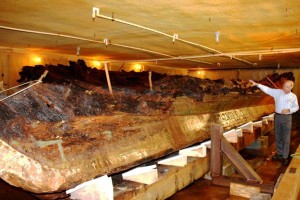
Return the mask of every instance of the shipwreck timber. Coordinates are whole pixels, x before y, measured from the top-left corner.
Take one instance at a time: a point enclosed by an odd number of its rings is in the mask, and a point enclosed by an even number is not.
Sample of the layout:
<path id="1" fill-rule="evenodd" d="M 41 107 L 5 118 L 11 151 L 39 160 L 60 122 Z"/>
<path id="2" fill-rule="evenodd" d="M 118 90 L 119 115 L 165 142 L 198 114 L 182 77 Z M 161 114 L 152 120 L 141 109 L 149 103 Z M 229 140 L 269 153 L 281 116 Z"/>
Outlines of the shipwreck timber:
<path id="1" fill-rule="evenodd" d="M 175 90 L 165 82 L 165 91 L 161 87 L 166 79 L 171 80 L 171 77 L 162 76 L 153 84 L 156 89 L 157 93 L 149 91 L 145 93 L 137 90 L 119 89 L 111 96 L 105 88 L 93 85 L 78 79 L 72 82 L 39 84 L 12 98 L 8 101 L 1 102 L 0 107 L 1 114 L 0 123 L 3 128 L 0 133 L 0 149 L 2 156 L 0 160 L 1 178 L 11 184 L 34 193 L 47 193 L 66 190 L 86 181 L 105 174 L 113 174 L 163 156 L 183 148 L 210 138 L 210 127 L 212 123 L 220 123 L 228 130 L 250 121 L 257 120 L 262 116 L 273 113 L 274 109 L 272 99 L 263 94 L 253 92 L 242 95 L 230 92 L 215 94 L 204 92 L 197 96 L 191 91 Z M 160 82 L 160 88 L 156 88 Z M 203 89 L 206 84 L 202 84 Z M 168 94 L 164 93 L 168 90 Z"/>

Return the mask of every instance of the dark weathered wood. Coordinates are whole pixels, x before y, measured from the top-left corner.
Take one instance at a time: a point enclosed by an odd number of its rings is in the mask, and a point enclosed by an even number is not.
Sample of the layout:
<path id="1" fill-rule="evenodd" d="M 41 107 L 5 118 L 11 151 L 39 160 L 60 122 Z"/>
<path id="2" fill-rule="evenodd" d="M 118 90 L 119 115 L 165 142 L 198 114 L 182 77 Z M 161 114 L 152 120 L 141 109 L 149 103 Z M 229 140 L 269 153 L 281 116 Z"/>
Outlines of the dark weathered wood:
<path id="1" fill-rule="evenodd" d="M 111 82 L 114 89 L 114 95 L 109 95 L 104 71 L 89 68 L 80 61 L 69 66 L 38 66 L 34 68 L 23 68 L 21 81 L 37 79 L 46 69 L 50 71 L 44 81 L 52 84 L 39 84 L 7 101 L 0 103 L 0 124 L 2 128 L 0 134 L 0 146 L 2 155 L 0 159 L 0 169 L 4 169 L 0 175 L 2 179 L 14 185 L 36 193 L 45 193 L 65 190 L 73 187 L 78 184 L 105 174 L 111 175 L 166 155 L 210 138 L 210 124 L 215 123 L 221 124 L 226 131 L 250 121 L 259 119 L 264 115 L 274 112 L 274 106 L 271 98 L 259 93 L 243 95 L 227 93 L 236 90 L 226 86 L 223 80 L 205 80 L 183 76 L 169 76 L 152 74 L 153 84 L 153 91 L 149 91 L 148 72 L 142 73 L 128 72 L 111 72 Z"/>

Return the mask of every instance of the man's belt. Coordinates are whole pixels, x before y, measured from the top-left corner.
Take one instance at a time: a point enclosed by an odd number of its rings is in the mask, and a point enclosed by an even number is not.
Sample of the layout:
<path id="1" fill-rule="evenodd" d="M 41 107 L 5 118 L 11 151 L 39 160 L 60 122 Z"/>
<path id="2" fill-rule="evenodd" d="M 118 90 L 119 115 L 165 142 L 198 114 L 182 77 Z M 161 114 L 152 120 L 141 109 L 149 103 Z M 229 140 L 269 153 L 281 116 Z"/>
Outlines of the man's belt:
<path id="1" fill-rule="evenodd" d="M 283 114 L 275 112 L 275 114 L 280 115 L 292 115 L 290 114 Z"/>

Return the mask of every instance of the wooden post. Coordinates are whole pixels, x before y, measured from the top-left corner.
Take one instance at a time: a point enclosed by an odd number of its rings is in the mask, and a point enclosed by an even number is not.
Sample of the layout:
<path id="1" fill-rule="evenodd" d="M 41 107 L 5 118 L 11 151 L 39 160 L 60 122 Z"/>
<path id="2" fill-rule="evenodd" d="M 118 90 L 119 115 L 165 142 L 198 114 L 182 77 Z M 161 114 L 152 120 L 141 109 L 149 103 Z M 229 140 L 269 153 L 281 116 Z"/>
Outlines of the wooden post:
<path id="1" fill-rule="evenodd" d="M 0 91 L 3 90 L 1 91 L 5 90 L 4 85 L 2 80 L 0 83 Z"/>
<path id="2" fill-rule="evenodd" d="M 109 91 L 112 96 L 113 93 L 111 84 L 109 74 L 107 63 L 104 63 L 106 77 L 109 90 Z"/>
<path id="3" fill-rule="evenodd" d="M 222 163 L 221 146 L 221 137 L 223 133 L 223 128 L 221 125 L 217 124 L 213 124 L 212 126 L 211 139 L 211 176 L 213 177 L 217 177 L 222 176 Z"/>
<path id="4" fill-rule="evenodd" d="M 149 79 L 150 91 L 154 90 L 153 89 L 152 82 L 152 73 L 153 72 L 149 71 Z"/>

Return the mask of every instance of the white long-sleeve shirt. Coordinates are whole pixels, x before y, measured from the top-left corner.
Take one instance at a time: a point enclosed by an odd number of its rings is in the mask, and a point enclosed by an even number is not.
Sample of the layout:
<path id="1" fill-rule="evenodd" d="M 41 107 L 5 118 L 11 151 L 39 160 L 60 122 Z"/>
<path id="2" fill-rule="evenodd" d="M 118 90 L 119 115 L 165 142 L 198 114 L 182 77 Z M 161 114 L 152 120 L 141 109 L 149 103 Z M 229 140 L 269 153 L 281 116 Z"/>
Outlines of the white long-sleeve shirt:
<path id="1" fill-rule="evenodd" d="M 299 110 L 299 107 L 297 97 L 294 93 L 291 92 L 287 94 L 281 89 L 276 89 L 270 88 L 266 86 L 259 84 L 256 86 L 258 87 L 264 92 L 269 95 L 273 97 L 275 101 L 275 112 L 281 114 L 283 109 L 289 109 L 291 114 Z"/>

